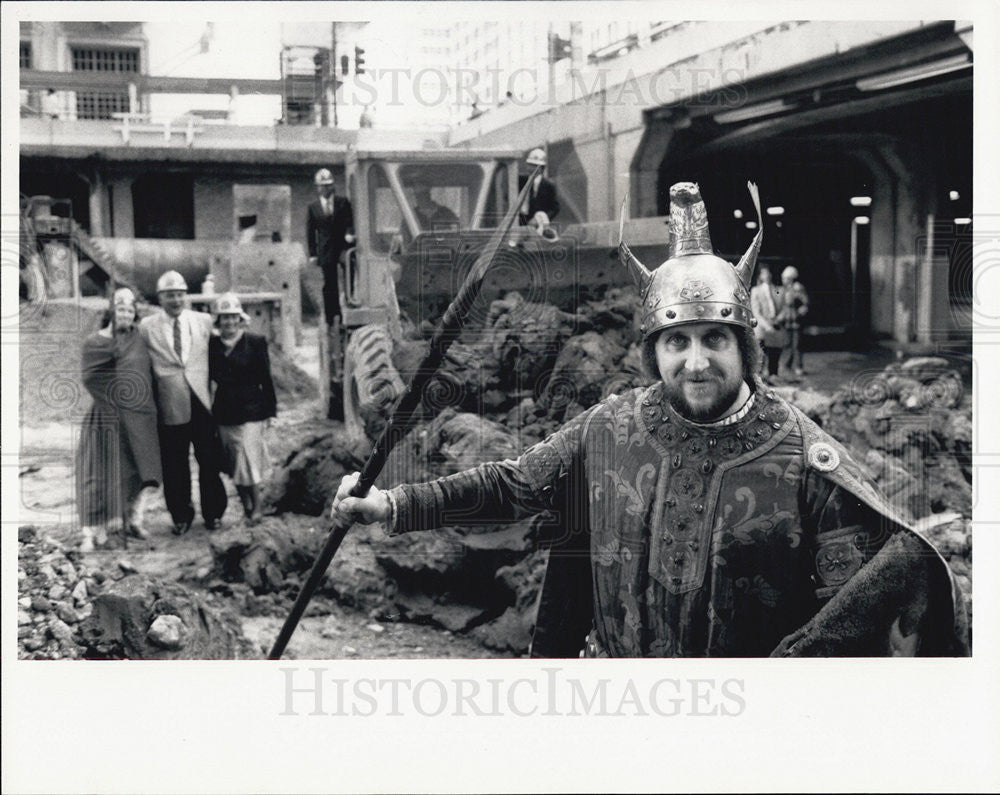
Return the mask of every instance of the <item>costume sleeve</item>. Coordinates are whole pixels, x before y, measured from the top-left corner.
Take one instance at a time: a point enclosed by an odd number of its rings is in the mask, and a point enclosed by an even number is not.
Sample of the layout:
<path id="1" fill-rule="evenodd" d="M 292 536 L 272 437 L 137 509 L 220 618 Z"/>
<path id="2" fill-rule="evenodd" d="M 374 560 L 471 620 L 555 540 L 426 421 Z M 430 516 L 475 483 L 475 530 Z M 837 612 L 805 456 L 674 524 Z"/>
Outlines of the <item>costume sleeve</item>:
<path id="1" fill-rule="evenodd" d="M 813 469 L 807 469 L 800 492 L 801 509 L 806 531 L 812 539 L 813 578 L 817 598 L 823 600 L 830 598 L 877 553 L 896 529 L 896 525 L 867 506 L 847 490 L 818 474 Z"/>
<path id="2" fill-rule="evenodd" d="M 951 656 L 967 654 L 967 639 L 960 616 L 965 616 L 962 605 L 954 600 L 947 566 L 928 543 L 904 526 L 875 510 L 846 489 L 809 469 L 802 482 L 803 523 L 812 540 L 813 579 L 821 606 L 810 622 L 784 638 L 771 656 Z"/>
<path id="3" fill-rule="evenodd" d="M 411 531 L 432 529 L 446 525 L 486 519 L 496 522 L 512 521 L 548 510 L 556 506 L 563 490 L 569 481 L 570 470 L 579 459 L 586 420 L 597 406 L 575 418 L 554 434 L 525 451 L 518 459 L 487 463 L 463 472 L 423 484 L 402 485 L 390 491 L 396 509 L 394 525 L 388 529 L 391 535 Z"/>

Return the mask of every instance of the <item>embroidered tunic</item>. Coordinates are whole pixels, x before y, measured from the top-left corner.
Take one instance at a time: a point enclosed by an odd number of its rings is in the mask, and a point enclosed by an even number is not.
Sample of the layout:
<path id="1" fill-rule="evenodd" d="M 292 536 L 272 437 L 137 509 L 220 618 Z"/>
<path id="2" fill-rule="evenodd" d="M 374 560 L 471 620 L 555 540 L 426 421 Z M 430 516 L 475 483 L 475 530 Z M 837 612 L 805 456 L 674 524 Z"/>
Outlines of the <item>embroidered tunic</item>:
<path id="1" fill-rule="evenodd" d="M 493 463 L 426 484 L 401 486 L 391 492 L 396 508 L 395 532 L 456 524 L 471 513 L 513 519 L 547 510 L 559 510 L 563 536 L 541 540 L 564 548 L 588 550 L 594 633 L 591 651 L 616 656 L 766 656 L 805 623 L 902 528 L 845 450 L 789 404 L 774 395 L 757 393 L 737 415 L 722 423 L 700 425 L 684 419 L 667 403 L 661 383 L 601 402 L 513 461 Z"/>

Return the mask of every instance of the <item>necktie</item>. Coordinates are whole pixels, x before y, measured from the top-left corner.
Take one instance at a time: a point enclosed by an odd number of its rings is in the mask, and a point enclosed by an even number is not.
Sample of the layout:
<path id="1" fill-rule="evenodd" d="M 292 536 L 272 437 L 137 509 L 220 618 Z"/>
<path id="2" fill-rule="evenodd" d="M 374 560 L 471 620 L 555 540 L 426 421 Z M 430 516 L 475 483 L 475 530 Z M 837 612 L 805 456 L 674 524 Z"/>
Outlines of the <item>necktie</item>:
<path id="1" fill-rule="evenodd" d="M 181 331 L 179 322 L 179 318 L 176 318 L 173 326 L 173 346 L 178 358 L 182 358 L 182 350 Z"/>

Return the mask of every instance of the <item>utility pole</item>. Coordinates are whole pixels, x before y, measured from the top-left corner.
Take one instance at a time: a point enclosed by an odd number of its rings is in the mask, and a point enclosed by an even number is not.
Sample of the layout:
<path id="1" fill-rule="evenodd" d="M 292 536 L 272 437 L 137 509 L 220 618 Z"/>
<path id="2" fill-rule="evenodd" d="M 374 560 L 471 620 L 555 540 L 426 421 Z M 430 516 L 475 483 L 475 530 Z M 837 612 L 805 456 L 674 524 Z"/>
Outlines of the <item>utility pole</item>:
<path id="1" fill-rule="evenodd" d="M 331 22 L 331 55 L 330 62 L 331 64 L 332 90 L 333 127 L 338 128 L 338 117 L 337 98 L 338 88 L 337 65 L 337 22 Z"/>

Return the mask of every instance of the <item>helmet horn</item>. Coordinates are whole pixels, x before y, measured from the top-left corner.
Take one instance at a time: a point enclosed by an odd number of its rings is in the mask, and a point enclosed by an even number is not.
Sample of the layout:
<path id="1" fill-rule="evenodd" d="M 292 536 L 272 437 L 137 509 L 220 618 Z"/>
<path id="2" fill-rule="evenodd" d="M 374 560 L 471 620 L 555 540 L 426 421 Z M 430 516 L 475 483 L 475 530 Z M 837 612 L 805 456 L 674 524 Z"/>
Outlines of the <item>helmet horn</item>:
<path id="1" fill-rule="evenodd" d="M 762 215 L 758 189 L 755 183 L 748 181 L 747 186 L 756 210 L 758 222 L 758 230 L 749 247 L 735 267 L 741 282 L 748 291 L 751 287 L 753 274 L 762 243 L 763 229 Z"/>
<path id="2" fill-rule="evenodd" d="M 641 294 L 645 294 L 647 288 L 652 278 L 652 274 L 632 253 L 624 240 L 624 223 L 629 203 L 629 196 L 627 192 L 621 206 L 620 216 L 618 253 L 620 260 L 639 289 Z"/>

